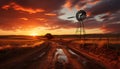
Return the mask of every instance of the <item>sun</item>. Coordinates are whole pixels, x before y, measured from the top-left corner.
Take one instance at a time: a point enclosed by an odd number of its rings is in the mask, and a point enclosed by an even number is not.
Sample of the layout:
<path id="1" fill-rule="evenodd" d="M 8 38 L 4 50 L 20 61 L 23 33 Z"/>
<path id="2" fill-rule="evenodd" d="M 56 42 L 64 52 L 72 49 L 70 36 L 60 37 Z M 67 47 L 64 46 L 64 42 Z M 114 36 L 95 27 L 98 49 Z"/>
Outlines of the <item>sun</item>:
<path id="1" fill-rule="evenodd" d="M 29 35 L 34 36 L 38 36 L 38 33 L 32 33 Z"/>

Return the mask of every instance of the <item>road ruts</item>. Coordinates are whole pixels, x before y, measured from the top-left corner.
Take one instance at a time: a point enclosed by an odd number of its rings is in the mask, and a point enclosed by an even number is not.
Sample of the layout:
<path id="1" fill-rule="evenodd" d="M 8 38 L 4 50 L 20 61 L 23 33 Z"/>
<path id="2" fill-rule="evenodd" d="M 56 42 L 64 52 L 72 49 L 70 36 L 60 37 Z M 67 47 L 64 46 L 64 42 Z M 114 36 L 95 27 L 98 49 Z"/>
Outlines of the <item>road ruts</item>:
<path id="1" fill-rule="evenodd" d="M 51 47 L 47 45 L 49 44 L 46 42 L 42 44 L 41 45 L 41 46 L 32 50 L 31 51 L 20 56 L 13 57 L 13 59 L 8 60 L 10 61 L 4 62 L 1 64 L 0 65 L 0 69 L 26 69 L 32 65 L 32 64 L 37 62 L 39 60 L 45 56 L 43 55 L 46 55 L 48 51 L 49 51 Z"/>
<path id="2" fill-rule="evenodd" d="M 107 69 L 107 67 L 106 67 L 101 63 L 98 62 L 93 59 L 91 59 L 91 58 L 84 55 L 85 54 L 81 54 L 81 52 L 80 52 L 76 49 L 73 47 L 75 46 L 69 47 L 70 43 L 66 43 L 64 42 L 62 43 L 62 41 L 58 41 L 59 44 L 63 43 L 62 44 L 61 46 L 63 46 L 67 52 L 68 51 L 70 53 L 72 54 L 70 55 L 78 60 L 77 63 L 78 61 L 80 65 L 81 64 L 83 69 Z M 71 51 L 72 52 L 70 52 L 70 51 Z"/>
<path id="3" fill-rule="evenodd" d="M 14 58 L 11 60 L 2 64 L 0 64 L 0 69 L 104 69 L 100 64 L 95 62 L 91 60 L 87 57 L 75 52 L 75 51 L 72 50 L 68 48 L 66 43 L 58 40 L 59 41 L 47 41 L 41 45 L 38 49 L 32 50 L 31 51 L 31 52 L 24 54 L 23 55 L 19 57 L 19 56 Z M 68 62 L 64 64 L 65 63 L 61 64 L 63 63 L 60 64 L 59 63 L 57 64 L 56 65 L 56 61 L 59 61 L 55 59 L 57 58 L 55 54 L 56 54 L 57 49 L 61 49 L 64 53 L 65 56 L 67 56 Z"/>
<path id="4" fill-rule="evenodd" d="M 68 52 L 68 51 L 65 47 L 64 45 L 59 44 L 59 42 L 53 43 L 56 44 L 54 45 L 62 49 L 66 55 L 68 59 L 68 63 L 66 64 L 65 68 L 62 69 L 83 69 L 82 65 L 80 64 L 76 58 L 74 58 L 74 56 Z"/>

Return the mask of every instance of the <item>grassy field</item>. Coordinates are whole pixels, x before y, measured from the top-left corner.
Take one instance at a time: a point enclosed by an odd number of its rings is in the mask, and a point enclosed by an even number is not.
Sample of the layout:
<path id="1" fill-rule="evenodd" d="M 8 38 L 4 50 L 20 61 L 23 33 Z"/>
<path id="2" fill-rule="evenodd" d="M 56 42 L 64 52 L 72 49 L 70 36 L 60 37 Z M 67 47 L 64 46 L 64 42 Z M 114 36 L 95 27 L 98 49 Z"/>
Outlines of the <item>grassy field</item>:
<path id="1" fill-rule="evenodd" d="M 5 37 L 1 37 L 0 40 L 0 62 L 1 64 L 4 60 L 4 62 L 7 61 L 8 61 L 12 58 L 17 57 L 15 56 L 20 56 L 31 51 L 32 51 L 40 46 L 40 44 L 41 44 L 45 41 L 37 39 L 33 37 L 19 37 L 21 36 L 18 37 L 14 36 L 16 37 L 12 36 L 7 37 L 9 36 Z"/>
<path id="2" fill-rule="evenodd" d="M 92 55 L 96 56 L 102 60 L 107 61 L 105 62 L 111 63 L 111 65 L 118 63 L 120 63 L 120 35 L 116 34 L 112 35 L 85 35 L 85 37 L 84 39 L 82 35 L 82 38 L 79 38 L 79 35 L 54 35 L 54 38 L 50 41 L 54 40 L 52 41 L 61 41 L 59 42 L 63 43 L 72 48 L 74 48 L 78 50 L 82 50 L 82 52 L 84 52 L 88 54 L 92 54 Z M 23 36 L 0 36 L 0 63 L 7 61 L 11 60 L 10 59 L 15 57 L 18 56 L 22 55 L 31 51 L 33 51 L 38 48 L 39 48 L 40 45 L 46 41 L 47 40 L 43 37 L 41 37 L 37 36 L 39 37 Z"/>

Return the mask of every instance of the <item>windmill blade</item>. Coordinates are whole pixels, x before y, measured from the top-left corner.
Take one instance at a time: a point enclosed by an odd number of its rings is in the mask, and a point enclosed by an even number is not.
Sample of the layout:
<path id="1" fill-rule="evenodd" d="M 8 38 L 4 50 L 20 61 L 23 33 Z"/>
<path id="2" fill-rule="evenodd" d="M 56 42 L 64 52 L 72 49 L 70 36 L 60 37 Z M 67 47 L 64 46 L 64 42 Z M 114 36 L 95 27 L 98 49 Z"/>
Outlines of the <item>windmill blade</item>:
<path id="1" fill-rule="evenodd" d="M 72 17 L 68 17 L 68 19 L 75 18 L 75 16 L 70 16 Z"/>

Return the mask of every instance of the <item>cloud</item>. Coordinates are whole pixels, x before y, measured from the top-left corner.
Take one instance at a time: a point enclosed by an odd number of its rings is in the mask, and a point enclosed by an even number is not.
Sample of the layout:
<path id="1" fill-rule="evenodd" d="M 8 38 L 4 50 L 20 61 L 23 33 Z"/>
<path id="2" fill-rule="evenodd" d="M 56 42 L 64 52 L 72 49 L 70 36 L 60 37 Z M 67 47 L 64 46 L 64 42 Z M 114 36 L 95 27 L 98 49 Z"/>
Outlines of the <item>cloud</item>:
<path id="1" fill-rule="evenodd" d="M 38 20 L 43 21 L 47 19 L 44 18 L 35 18 Z"/>
<path id="2" fill-rule="evenodd" d="M 0 7 L 3 7 L 1 6 L 6 5 L 12 2 L 14 0 L 0 0 Z"/>
<path id="3" fill-rule="evenodd" d="M 23 18 L 19 18 L 26 21 L 30 19 L 24 17 Z"/>
<path id="4" fill-rule="evenodd" d="M 103 24 L 104 25 L 104 29 L 100 29 L 103 30 L 105 32 L 110 32 L 108 33 L 112 32 L 111 33 L 115 32 L 119 32 L 118 28 L 119 30 L 120 28 L 116 25 L 119 25 L 120 21 L 120 15 L 119 17 L 120 11 L 120 7 L 119 7 L 120 5 L 120 1 L 118 0 L 89 0 L 85 1 L 83 0 L 74 0 L 77 2 L 74 2 L 70 0 L 67 1 L 65 5 L 69 8 L 76 7 L 78 9 L 83 9 L 87 11 L 87 15 L 89 15 L 89 17 L 85 20 L 84 24 L 85 22 L 85 26 L 87 29 L 102 28 L 103 28 Z M 99 17 L 99 19 L 94 17 L 97 17 L 95 16 Z M 117 28 L 112 28 L 115 27 Z"/>
<path id="5" fill-rule="evenodd" d="M 44 12 L 46 10 L 41 9 L 37 9 L 27 8 L 21 6 L 13 2 L 7 5 L 2 6 L 2 9 L 8 10 L 9 8 L 13 8 L 15 10 L 20 11 L 27 12 L 31 14 L 40 12 Z"/>
<path id="6" fill-rule="evenodd" d="M 120 6 L 119 8 L 120 4 L 120 0 L 104 0 L 100 1 L 100 2 L 96 4 L 91 7 L 86 7 L 86 10 L 90 12 L 91 12 L 92 15 L 94 15 L 110 12 L 108 13 L 113 13 L 119 10 L 120 10 Z"/>
<path id="7" fill-rule="evenodd" d="M 57 20 L 58 9 L 59 11 L 62 7 L 62 5 L 66 2 L 63 0 L 46 0 L 48 1 L 44 0 L 1 0 L 0 5 L 0 29 L 5 30 L 16 30 L 18 29 L 23 30 L 36 27 L 42 27 L 47 25 L 45 24 L 50 24 L 45 22 L 47 22 L 47 18 L 48 19 L 52 19 L 54 18 L 50 16 L 56 16 L 55 20 L 56 18 Z M 52 20 L 51 21 L 49 20 L 51 22 Z"/>
<path id="8" fill-rule="evenodd" d="M 58 19 L 58 16 L 53 16 L 55 17 L 51 17 L 44 20 L 42 20 L 38 21 L 42 23 L 42 27 L 43 26 L 49 29 L 50 30 L 60 29 L 63 28 L 63 29 L 74 28 L 76 27 L 76 24 L 71 21 L 67 20 Z"/>
<path id="9" fill-rule="evenodd" d="M 71 8 L 75 7 L 79 10 L 80 9 L 84 9 L 96 4 L 101 1 L 99 0 L 66 0 L 66 4 L 65 2 L 64 7 L 68 8 L 72 9 Z"/>
<path id="10" fill-rule="evenodd" d="M 120 33 L 120 23 L 116 24 L 109 24 L 105 26 L 104 26 L 100 29 L 102 30 L 106 33 L 114 33 L 112 34 L 116 33 Z"/>
<path id="11" fill-rule="evenodd" d="M 56 14 L 52 13 L 47 13 L 44 15 L 51 16 L 56 16 Z"/>
<path id="12" fill-rule="evenodd" d="M 56 10 L 60 10 L 58 9 L 62 8 L 62 6 L 65 2 L 65 0 L 14 0 L 14 2 L 23 7 L 32 8 L 41 8 L 45 10 L 47 11 L 45 12 L 51 12 Z"/>
<path id="13" fill-rule="evenodd" d="M 73 9 L 71 8 L 83 9 L 87 11 L 87 15 L 89 13 L 90 16 L 86 19 L 85 18 L 84 25 L 85 23 L 85 28 L 89 29 L 100 28 L 105 32 L 119 32 L 117 25 L 119 25 L 120 20 L 119 17 L 120 19 L 119 13 L 120 15 L 120 10 L 119 6 L 120 1 L 118 0 L 1 0 L 0 5 L 1 9 L 0 7 L 0 29 L 5 30 L 15 30 L 19 29 L 21 30 L 38 27 L 45 27 L 49 29 L 50 30 L 52 30 L 64 28 L 65 29 L 74 28 L 78 27 L 75 25 L 77 24 L 72 21 L 59 19 L 58 17 L 62 15 L 66 15 L 63 13 L 61 14 L 59 13 L 62 8 L 66 8 Z M 66 14 L 68 11 L 65 10 Z M 95 17 L 99 17 L 100 18 L 95 18 Z M 113 25 L 114 27 L 114 28 L 112 27 Z M 71 15 L 70 13 L 69 15 Z M 104 24 L 104 28 L 103 26 Z"/>
<path id="14" fill-rule="evenodd" d="M 6 5 L 2 6 L 2 9 L 8 10 L 10 6 L 11 5 Z"/>
<path id="15" fill-rule="evenodd" d="M 65 2 L 64 7 L 71 8 L 77 4 L 80 0 L 66 0 L 66 4 Z"/>
<path id="16" fill-rule="evenodd" d="M 82 0 L 66 0 L 66 3 L 63 5 L 68 8 L 76 7 L 78 10 L 82 9 L 86 10 L 89 14 L 94 15 L 102 14 L 105 13 L 109 12 L 110 13 L 115 12 L 119 10 L 120 10 L 120 9 L 119 5 L 120 7 L 119 3 L 120 5 L 120 0 L 84 0 L 86 1 Z"/>

